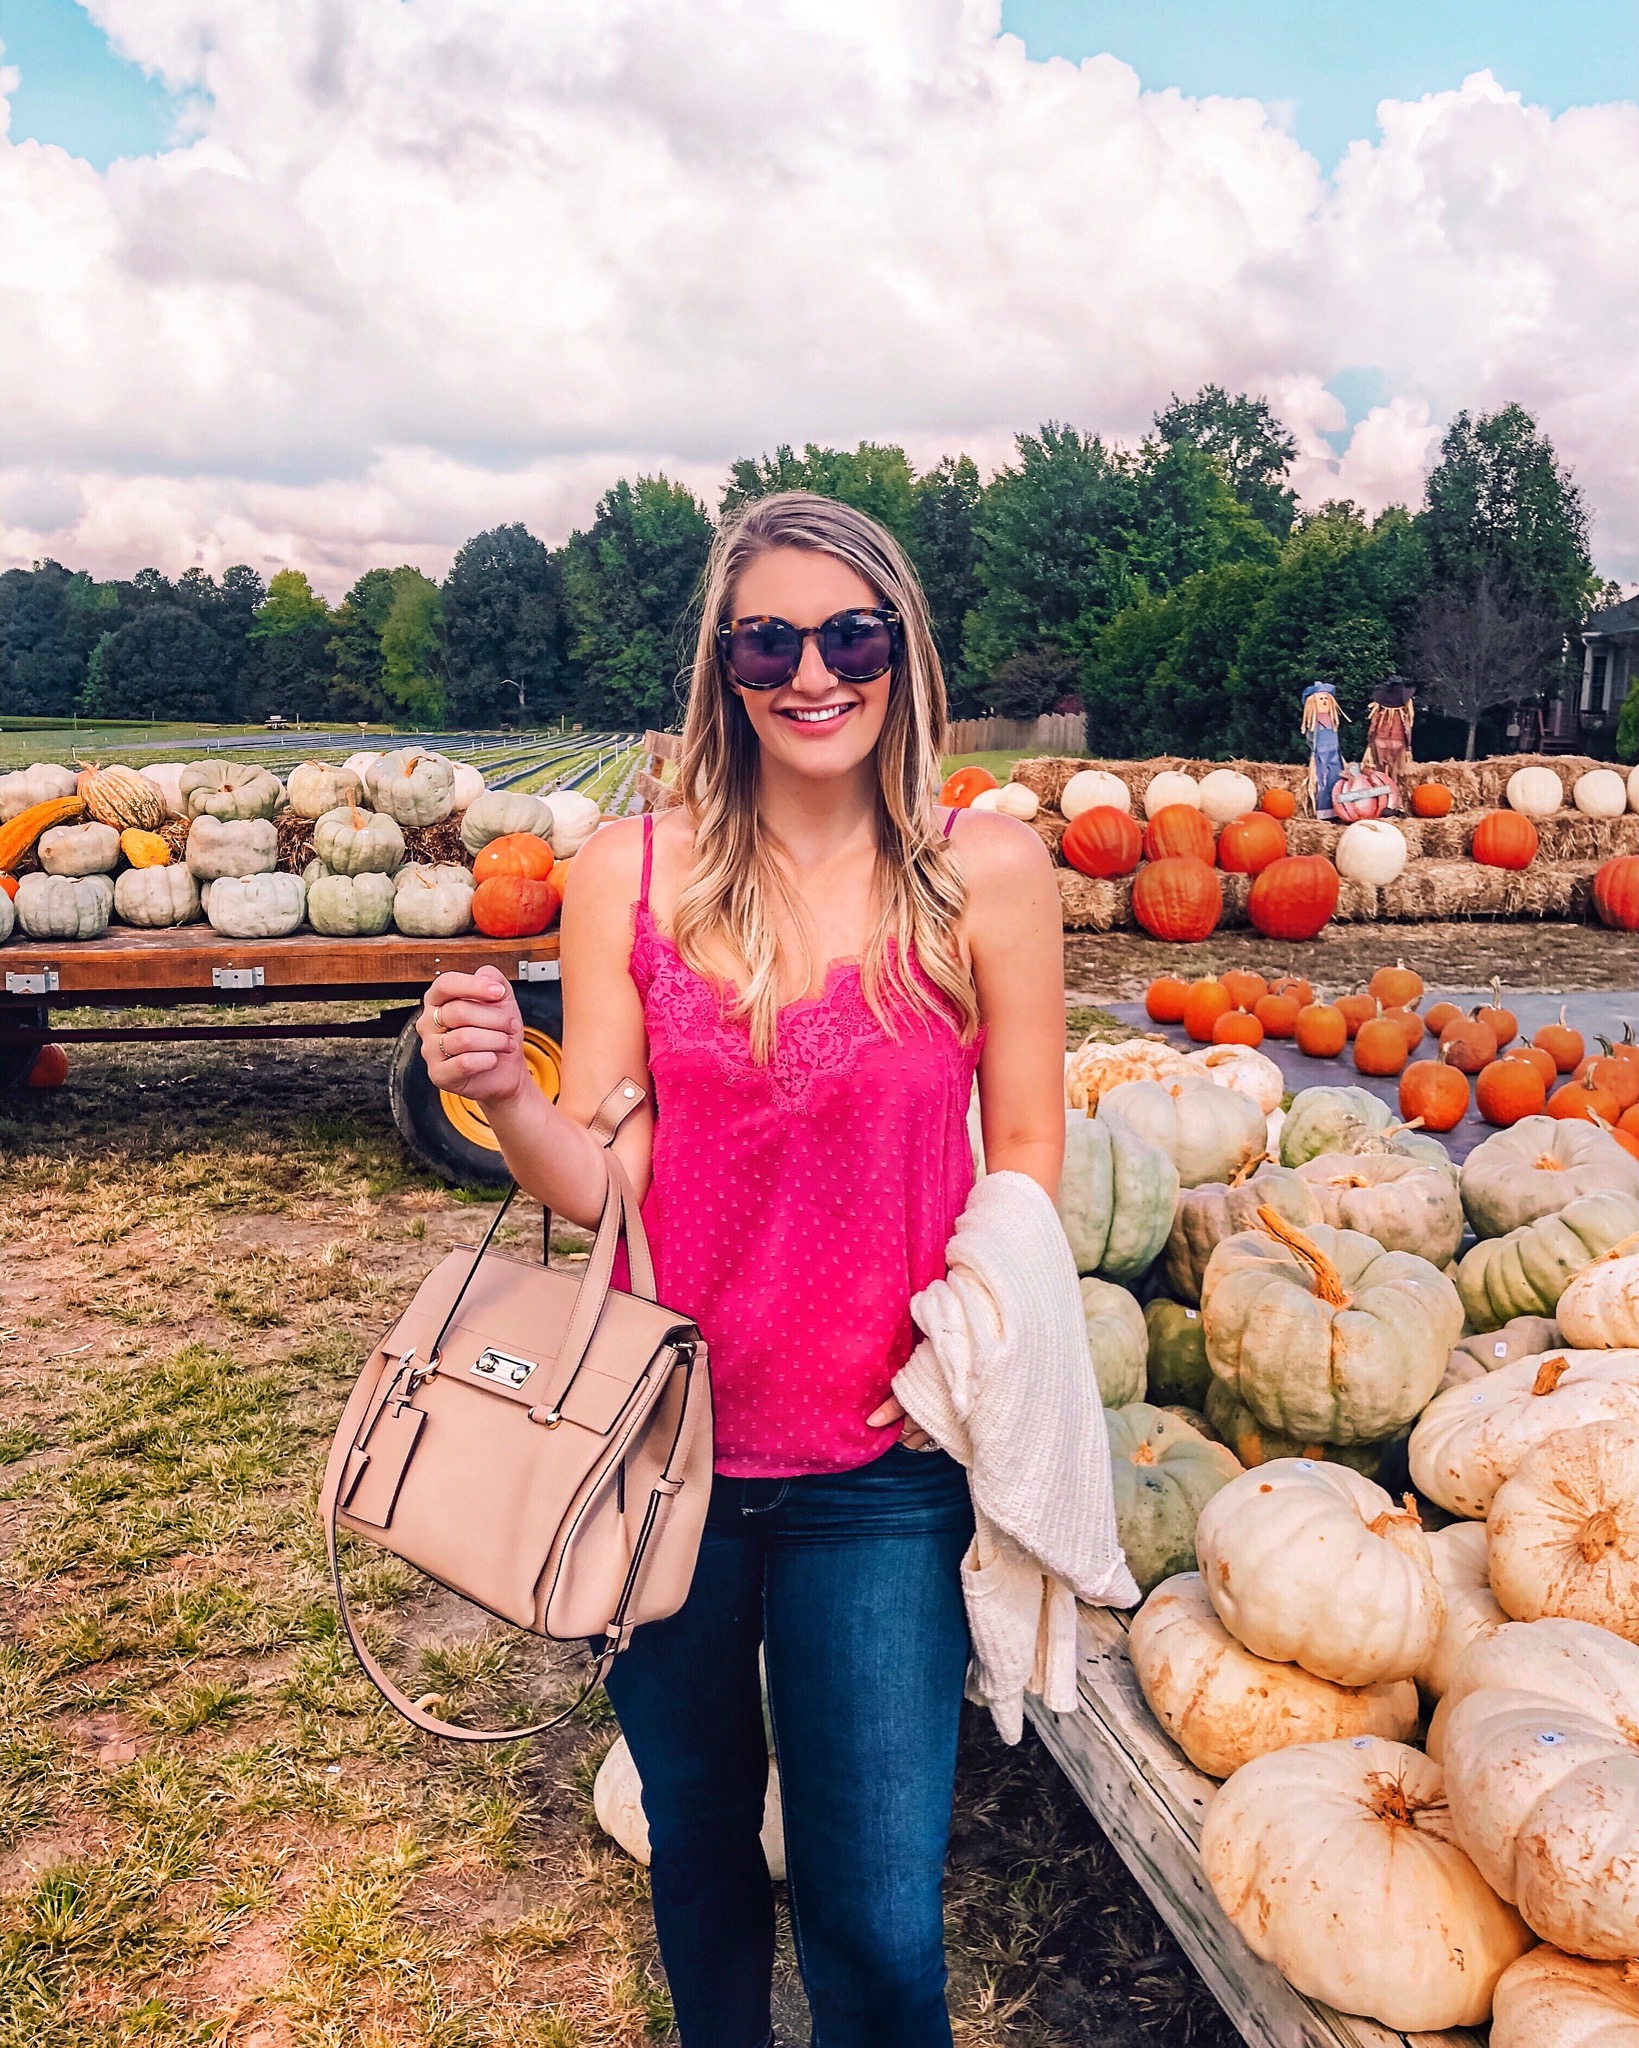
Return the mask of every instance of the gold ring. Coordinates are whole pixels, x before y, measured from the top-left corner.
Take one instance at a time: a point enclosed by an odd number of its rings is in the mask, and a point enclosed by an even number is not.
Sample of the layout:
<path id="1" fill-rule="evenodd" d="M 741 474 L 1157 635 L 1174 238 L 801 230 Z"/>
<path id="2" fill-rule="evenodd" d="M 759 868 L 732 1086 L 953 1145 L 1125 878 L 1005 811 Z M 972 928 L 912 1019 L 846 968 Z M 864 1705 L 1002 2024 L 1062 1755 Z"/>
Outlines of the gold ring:
<path id="1" fill-rule="evenodd" d="M 442 1005 L 435 1005 L 430 1008 L 430 1020 L 435 1031 L 442 1031 Z"/>

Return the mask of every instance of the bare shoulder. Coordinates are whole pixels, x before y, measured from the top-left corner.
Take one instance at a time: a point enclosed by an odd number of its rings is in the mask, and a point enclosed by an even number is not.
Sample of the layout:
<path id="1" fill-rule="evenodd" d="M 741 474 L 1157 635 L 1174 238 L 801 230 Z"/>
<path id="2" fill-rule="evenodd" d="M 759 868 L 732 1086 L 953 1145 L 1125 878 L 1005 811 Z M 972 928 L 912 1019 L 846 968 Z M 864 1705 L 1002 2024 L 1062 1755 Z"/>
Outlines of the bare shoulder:
<path id="1" fill-rule="evenodd" d="M 1035 890 L 1051 878 L 1052 862 L 1043 839 L 1023 821 L 995 811 L 965 811 L 952 831 L 952 843 L 974 906 L 984 908 L 1016 897 L 1021 890 Z"/>
<path id="2" fill-rule="evenodd" d="M 595 889 L 601 896 L 616 895 L 636 896 L 639 884 L 642 846 L 642 819 L 633 816 L 599 826 L 569 862 L 567 898 L 583 897 Z"/>

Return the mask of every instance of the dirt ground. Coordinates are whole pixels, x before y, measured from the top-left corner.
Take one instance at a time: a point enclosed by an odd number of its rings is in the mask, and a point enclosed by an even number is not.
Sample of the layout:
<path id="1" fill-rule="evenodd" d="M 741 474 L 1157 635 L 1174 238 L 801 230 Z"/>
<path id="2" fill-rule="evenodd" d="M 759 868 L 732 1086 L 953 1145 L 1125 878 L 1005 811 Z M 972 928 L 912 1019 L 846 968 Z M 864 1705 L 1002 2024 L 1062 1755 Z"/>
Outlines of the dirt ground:
<path id="1" fill-rule="evenodd" d="M 313 1510 L 322 1457 L 348 1384 L 374 1337 L 445 1248 L 475 1239 L 487 1210 L 428 1178 L 405 1155 L 387 1113 L 381 1046 L 273 1043 L 71 1049 L 71 1083 L 58 1094 L 0 1096 L 0 2048 L 298 2048 L 625 2048 L 671 2035 L 648 1919 L 645 1877 L 592 1824 L 590 1782 L 613 1733 L 606 1711 L 534 1744 L 461 1753 L 416 1735 L 379 1703 L 338 1638 Z M 1236 2037 L 1033 1735 L 1010 1751 L 968 1710 L 949 1881 L 952 2010 L 963 2047 L 1232 2043 Z M 452 1709 L 513 1716 L 565 1693 L 573 1675 L 420 1588 L 392 1561 L 366 1556 L 353 1575 L 372 1637 L 417 1690 L 436 1690 Z M 780 1991 L 781 2043 L 807 2040 L 788 1950 Z M 520 1248 L 540 1226 L 533 1211 L 505 1227 Z"/>
<path id="2" fill-rule="evenodd" d="M 1249 930 L 1225 930 L 1199 945 L 1172 945 L 1131 932 L 1066 937 L 1066 987 L 1078 1001 L 1092 1003 L 1141 999 L 1149 980 L 1164 973 L 1190 977 L 1237 967 L 1270 975 L 1295 972 L 1331 995 L 1363 986 L 1377 968 L 1401 958 L 1433 987 L 1482 987 L 1496 975 L 1507 989 L 1633 990 L 1639 983 L 1639 937 L 1597 927 L 1546 922 L 1499 923 L 1474 921 L 1448 924 L 1384 925 L 1332 925 L 1306 945 L 1268 940 Z"/>

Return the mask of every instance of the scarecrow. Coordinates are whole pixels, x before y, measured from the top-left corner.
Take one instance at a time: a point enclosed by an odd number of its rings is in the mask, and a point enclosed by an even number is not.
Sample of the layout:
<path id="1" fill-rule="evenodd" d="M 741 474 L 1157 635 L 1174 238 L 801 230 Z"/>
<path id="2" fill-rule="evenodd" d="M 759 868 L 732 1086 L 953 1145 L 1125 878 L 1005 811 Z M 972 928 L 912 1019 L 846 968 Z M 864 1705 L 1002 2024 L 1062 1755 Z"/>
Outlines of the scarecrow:
<path id="1" fill-rule="evenodd" d="M 1378 688 L 1368 706 L 1368 741 L 1362 765 L 1378 768 L 1394 787 L 1393 809 L 1403 809 L 1402 778 L 1411 761 L 1411 739 L 1415 713 L 1413 686 L 1401 675 L 1390 675 Z"/>
<path id="2" fill-rule="evenodd" d="M 1342 716 L 1336 699 L 1328 685 L 1316 682 L 1304 689 L 1302 701 L 1302 730 L 1310 745 L 1308 792 L 1315 817 L 1324 820 L 1333 820 L 1332 792 L 1343 767 L 1339 733 Z"/>

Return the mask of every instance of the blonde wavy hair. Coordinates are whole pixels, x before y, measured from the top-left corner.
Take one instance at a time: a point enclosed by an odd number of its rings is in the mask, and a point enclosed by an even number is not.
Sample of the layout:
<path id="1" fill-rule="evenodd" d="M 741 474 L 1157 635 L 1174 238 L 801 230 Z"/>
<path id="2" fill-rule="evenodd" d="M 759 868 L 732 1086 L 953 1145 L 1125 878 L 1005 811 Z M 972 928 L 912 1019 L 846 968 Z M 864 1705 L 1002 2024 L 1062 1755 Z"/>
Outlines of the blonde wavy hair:
<path id="1" fill-rule="evenodd" d="M 948 841 L 940 831 L 935 802 L 947 726 L 945 685 L 922 587 L 905 553 L 883 527 L 852 506 L 796 490 L 757 500 L 719 531 L 705 570 L 676 779 L 694 829 L 694 868 L 672 911 L 672 939 L 695 971 L 722 982 L 707 959 L 706 944 L 716 934 L 726 939 L 750 972 L 732 1012 L 748 1021 L 753 1057 L 769 1060 L 777 1040 L 780 956 L 773 908 L 782 906 L 798 936 L 805 988 L 812 978 L 814 954 L 787 857 L 758 814 L 759 741 L 722 664 L 716 629 L 729 618 L 736 582 L 752 559 L 777 548 L 796 548 L 830 556 L 852 567 L 902 619 L 903 651 L 891 674 L 886 716 L 877 747 L 876 896 L 881 910 L 859 965 L 864 999 L 890 1036 L 908 1014 L 946 1012 L 967 1042 L 978 1029 L 978 1002 L 954 934 L 967 897 Z M 926 981 L 908 971 L 913 957 Z"/>

